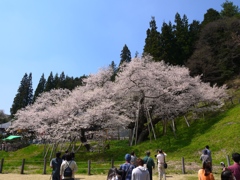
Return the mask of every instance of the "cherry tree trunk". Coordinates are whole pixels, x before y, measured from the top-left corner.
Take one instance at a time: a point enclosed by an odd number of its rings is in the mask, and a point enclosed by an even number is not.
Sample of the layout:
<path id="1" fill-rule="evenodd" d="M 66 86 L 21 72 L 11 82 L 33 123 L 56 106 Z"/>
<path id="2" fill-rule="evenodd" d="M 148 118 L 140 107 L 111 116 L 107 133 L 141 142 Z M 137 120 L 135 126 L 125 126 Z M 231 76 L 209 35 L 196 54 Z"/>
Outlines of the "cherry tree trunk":
<path id="1" fill-rule="evenodd" d="M 87 151 L 90 151 L 91 147 L 89 143 L 87 143 L 87 139 L 85 135 L 85 130 L 82 129 L 80 132 L 80 140 L 81 142 L 85 147 Z"/>

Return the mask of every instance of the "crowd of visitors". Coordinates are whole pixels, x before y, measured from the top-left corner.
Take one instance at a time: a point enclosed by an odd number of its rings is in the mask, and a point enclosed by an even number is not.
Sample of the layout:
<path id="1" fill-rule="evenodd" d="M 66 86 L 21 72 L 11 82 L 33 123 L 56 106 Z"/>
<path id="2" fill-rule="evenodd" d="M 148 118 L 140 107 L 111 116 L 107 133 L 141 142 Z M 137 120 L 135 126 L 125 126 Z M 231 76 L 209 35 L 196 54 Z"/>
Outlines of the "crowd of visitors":
<path id="1" fill-rule="evenodd" d="M 129 153 L 131 154 L 126 154 L 124 158 L 125 162 L 121 164 L 119 169 L 115 168 L 111 168 L 111 172 L 109 171 L 107 180 L 123 179 L 126 180 L 152 180 L 153 170 L 155 168 L 155 160 L 157 162 L 158 178 L 160 180 L 166 180 L 166 176 L 165 169 L 167 168 L 166 161 L 166 153 L 162 151 L 164 150 L 158 149 L 154 160 L 151 156 L 150 150 L 146 152 L 146 156 L 142 158 L 138 158 L 134 152 Z M 51 160 L 50 165 L 52 169 L 52 180 L 62 180 L 66 179 L 70 180 L 74 180 L 75 174 L 78 168 L 76 163 L 74 160 L 74 153 L 70 153 L 66 150 L 65 153 L 61 158 L 61 153 L 59 152 L 56 153 L 56 157 Z M 215 180 L 213 172 L 211 151 L 208 145 L 203 150 L 200 158 L 202 165 L 198 172 L 198 180 Z M 223 167 L 221 175 L 221 180 L 240 180 L 240 153 L 232 153 L 232 160 L 234 161 L 233 165 L 227 167 Z"/>
<path id="2" fill-rule="evenodd" d="M 155 163 L 153 158 L 150 157 L 151 153 L 148 150 L 145 157 L 141 158 L 137 158 L 136 154 L 133 151 L 130 156 L 130 154 L 126 154 L 125 157 L 125 163 L 120 166 L 120 172 L 115 172 L 121 174 L 121 178 L 127 180 L 152 180 L 152 172 L 155 167 Z M 198 180 L 215 180 L 214 175 L 212 171 L 213 170 L 212 163 L 212 157 L 210 148 L 207 144 L 202 152 L 200 158 L 202 165 L 198 172 Z M 234 162 L 234 164 L 230 166 L 226 167 L 223 168 L 221 175 L 221 180 L 240 180 L 240 154 L 238 153 L 233 153 L 232 155 L 232 159 Z M 166 171 L 167 166 L 165 158 L 166 158 L 166 153 L 164 153 L 162 149 L 158 150 L 157 151 L 157 155 L 155 155 L 155 159 L 157 164 L 158 175 L 158 179 L 161 180 L 166 180 L 166 174 L 165 169 Z M 115 180 L 115 178 L 107 178 L 110 180 Z"/>
<path id="3" fill-rule="evenodd" d="M 131 152 L 131 154 L 126 154 L 124 158 L 125 158 L 125 163 L 121 164 L 119 169 L 113 168 L 110 169 L 108 175 L 108 180 L 120 180 L 118 179 L 125 180 L 152 180 L 152 172 L 155 167 L 155 163 L 153 158 L 149 156 L 151 155 L 150 151 L 147 151 L 145 157 L 141 158 L 137 158 L 135 152 Z M 161 150 L 157 150 L 158 155 L 155 155 L 156 160 L 158 165 L 159 176 L 159 180 L 166 179 L 165 172 L 165 170 L 166 166 L 164 166 L 165 162 L 165 158 L 166 154 Z M 122 176 L 121 177 L 120 179 L 118 175 Z"/>

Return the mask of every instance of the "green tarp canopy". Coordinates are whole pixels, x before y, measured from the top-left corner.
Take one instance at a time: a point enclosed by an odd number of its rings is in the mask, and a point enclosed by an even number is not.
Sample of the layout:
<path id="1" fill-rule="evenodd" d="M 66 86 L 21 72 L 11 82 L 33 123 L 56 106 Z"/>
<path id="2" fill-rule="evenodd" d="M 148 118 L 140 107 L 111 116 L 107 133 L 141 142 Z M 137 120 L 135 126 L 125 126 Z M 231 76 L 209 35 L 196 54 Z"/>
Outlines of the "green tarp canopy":
<path id="1" fill-rule="evenodd" d="M 8 136 L 7 138 L 1 139 L 4 140 L 10 140 L 18 138 L 21 138 L 21 136 L 13 135 Z"/>

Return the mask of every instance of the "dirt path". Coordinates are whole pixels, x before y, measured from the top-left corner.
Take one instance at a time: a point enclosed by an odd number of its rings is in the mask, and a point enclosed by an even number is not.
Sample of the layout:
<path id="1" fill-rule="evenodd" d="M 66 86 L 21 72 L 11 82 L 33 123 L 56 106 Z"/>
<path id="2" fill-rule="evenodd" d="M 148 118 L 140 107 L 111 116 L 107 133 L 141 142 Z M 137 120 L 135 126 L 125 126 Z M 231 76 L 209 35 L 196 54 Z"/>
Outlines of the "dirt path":
<path id="1" fill-rule="evenodd" d="M 50 180 L 50 175 L 36 175 L 22 174 L 24 175 L 18 174 L 0 174 L 0 180 Z M 76 175 L 75 180 L 106 180 L 106 175 L 90 175 L 92 176 L 84 175 Z M 196 177 L 197 180 L 197 175 L 184 175 L 174 174 L 172 175 L 167 175 L 167 180 L 185 180 L 191 177 Z M 153 180 L 158 180 L 157 176 L 155 176 L 154 175 Z M 217 180 L 217 178 L 215 179 Z"/>

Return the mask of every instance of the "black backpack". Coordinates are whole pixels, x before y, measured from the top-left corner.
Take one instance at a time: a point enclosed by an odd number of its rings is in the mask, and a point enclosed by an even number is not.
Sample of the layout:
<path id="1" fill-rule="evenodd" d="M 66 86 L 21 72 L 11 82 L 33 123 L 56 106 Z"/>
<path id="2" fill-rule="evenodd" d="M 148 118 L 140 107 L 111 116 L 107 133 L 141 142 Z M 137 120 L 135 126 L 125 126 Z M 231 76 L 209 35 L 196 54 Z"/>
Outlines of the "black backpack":
<path id="1" fill-rule="evenodd" d="M 72 177 L 72 168 L 71 170 L 70 165 L 72 161 L 68 164 L 67 162 L 66 162 L 68 166 L 67 167 L 66 169 L 65 167 L 64 173 L 64 177 Z"/>
<path id="2" fill-rule="evenodd" d="M 127 171 L 118 169 L 117 172 L 121 177 L 121 180 L 125 180 L 127 175 L 128 175 L 130 168 L 133 168 L 134 166 L 130 164 L 126 170 Z"/>

